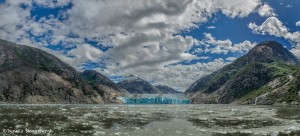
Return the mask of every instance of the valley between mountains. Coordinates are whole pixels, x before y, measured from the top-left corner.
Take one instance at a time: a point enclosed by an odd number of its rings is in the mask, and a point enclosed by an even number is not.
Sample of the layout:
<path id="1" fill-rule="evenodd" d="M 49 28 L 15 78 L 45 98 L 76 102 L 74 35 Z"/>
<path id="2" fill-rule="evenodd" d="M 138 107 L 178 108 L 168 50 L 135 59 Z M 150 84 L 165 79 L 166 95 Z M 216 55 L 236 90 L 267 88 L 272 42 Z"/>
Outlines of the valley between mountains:
<path id="1" fill-rule="evenodd" d="M 88 70 L 81 72 L 76 71 L 76 70 L 56 57 L 42 50 L 23 45 L 20 45 L 3 40 L 0 40 L 0 103 L 18 103 L 47 104 L 95 104 L 124 103 L 117 97 L 123 97 L 127 94 L 183 94 L 195 104 L 201 103 L 212 104 L 260 104 L 264 105 L 281 104 L 298 104 L 300 101 L 300 61 L 290 52 L 277 42 L 273 41 L 268 41 L 260 43 L 243 56 L 239 58 L 230 64 L 206 76 L 200 78 L 196 81 L 183 93 L 177 91 L 171 87 L 164 85 L 154 85 L 138 77 L 131 75 L 126 77 L 117 84 L 104 75 L 93 70 Z"/>

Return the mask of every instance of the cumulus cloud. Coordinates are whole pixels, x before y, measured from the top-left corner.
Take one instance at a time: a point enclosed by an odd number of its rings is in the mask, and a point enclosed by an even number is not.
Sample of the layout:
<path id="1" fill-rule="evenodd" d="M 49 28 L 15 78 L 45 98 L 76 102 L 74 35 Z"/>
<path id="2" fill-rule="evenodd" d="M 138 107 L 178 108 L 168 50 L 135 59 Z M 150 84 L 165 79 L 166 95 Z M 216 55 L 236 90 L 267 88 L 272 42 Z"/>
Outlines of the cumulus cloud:
<path id="1" fill-rule="evenodd" d="M 232 0 L 229 2 L 226 0 L 182 0 L 178 1 L 170 0 L 153 0 L 149 1 L 133 0 L 116 1 L 106 0 L 91 0 L 87 1 L 77 0 L 66 0 L 52 1 L 34 0 L 30 1 L 8 0 L 0 6 L 0 38 L 24 44 L 32 45 L 52 53 L 64 60 L 76 68 L 81 69 L 80 64 L 91 61 L 96 62 L 101 61 L 98 59 L 107 58 L 103 61 L 107 67 L 107 74 L 114 74 L 123 75 L 137 73 L 135 72 L 146 73 L 152 70 L 152 73 L 144 79 L 151 80 L 161 73 L 166 73 L 164 80 L 168 80 L 168 74 L 177 71 L 176 67 L 191 67 L 188 65 L 171 65 L 179 62 L 196 58 L 196 56 L 187 52 L 194 45 L 198 45 L 199 41 L 189 36 L 181 36 L 178 33 L 199 27 L 199 24 L 206 22 L 214 14 L 218 12 L 222 13 L 230 18 L 240 18 L 245 17 L 254 12 L 261 6 L 261 0 Z M 223 41 L 214 39 L 210 37 L 207 42 L 212 42 L 216 48 L 211 52 L 220 53 L 225 53 L 230 51 L 245 50 L 249 48 L 246 43 L 240 45 L 232 44 L 230 40 Z M 43 17 L 38 19 L 31 15 L 30 11 L 38 6 L 50 8 L 60 8 L 70 4 L 73 6 L 61 12 L 60 11 L 58 17 L 52 16 Z M 59 45 L 63 47 L 63 51 L 52 51 L 46 48 L 50 45 L 55 46 Z M 176 82 L 171 81 L 167 81 L 169 86 L 181 87 L 186 86 L 188 82 L 183 85 L 179 85 L 179 77 Z M 110 47 L 108 51 L 103 52 L 95 46 Z M 212 61 L 210 65 L 217 63 L 222 64 L 226 62 Z M 87 40 L 96 43 L 92 46 L 86 43 Z M 196 75 L 195 78 L 200 78 L 200 75 Z M 163 82 L 163 80 L 158 79 L 156 80 Z M 251 47 L 252 43 L 247 43 Z M 21 6 L 25 4 L 26 8 Z M 200 64 L 204 66 L 209 64 Z M 202 71 L 204 74 L 208 71 Z M 192 82 L 189 78 L 187 81 Z"/>
<path id="2" fill-rule="evenodd" d="M 266 19 L 261 26 L 260 24 L 260 26 L 255 23 L 250 23 L 249 22 L 248 27 L 253 30 L 252 31 L 253 33 L 258 34 L 267 35 L 265 34 L 273 35 L 279 37 L 281 37 L 289 33 L 287 27 L 285 27 L 281 21 L 275 17 L 270 17 Z"/>
<path id="3" fill-rule="evenodd" d="M 188 66 L 179 64 L 174 66 L 166 67 L 161 68 L 157 74 L 154 72 L 149 75 L 145 75 L 149 77 L 144 77 L 147 79 L 152 79 L 159 82 L 155 82 L 159 84 L 173 85 L 175 83 L 179 85 L 174 85 L 175 88 L 181 90 L 185 90 L 189 86 L 195 81 L 199 79 L 199 78 L 209 74 L 217 70 L 218 70 L 226 65 L 230 64 L 232 62 L 224 62 L 224 60 L 220 58 L 207 63 L 200 63 L 200 62 Z"/>
<path id="4" fill-rule="evenodd" d="M 204 33 L 204 39 L 200 41 L 196 48 L 194 53 L 200 53 L 204 52 L 206 53 L 208 52 L 216 54 L 226 54 L 230 52 L 238 52 L 245 53 L 255 46 L 256 44 L 255 42 L 251 43 L 250 41 L 246 40 L 240 43 L 232 43 L 231 40 L 228 39 L 224 40 L 218 40 L 209 33 Z"/>
<path id="5" fill-rule="evenodd" d="M 129 75 L 133 73 L 135 74 L 133 75 L 140 77 L 149 81 L 155 81 L 154 84 L 162 84 L 169 85 L 172 87 L 181 91 L 183 91 L 195 81 L 199 79 L 201 77 L 209 74 L 225 66 L 226 65 L 232 63 L 230 62 L 225 62 L 223 59 L 219 58 L 207 63 L 205 63 L 197 62 L 197 63 L 189 65 L 177 64 L 179 65 L 173 65 L 166 67 L 160 67 L 156 69 L 148 68 L 149 67 L 144 67 L 141 69 L 127 69 L 123 71 L 124 75 Z M 146 72 L 147 74 L 144 73 Z"/>
<path id="6" fill-rule="evenodd" d="M 72 62 L 69 61 L 69 65 L 71 62 L 71 65 L 80 67 L 81 64 L 87 61 L 96 62 L 100 60 L 100 56 L 101 56 L 103 52 L 97 48 L 94 47 L 88 44 L 82 44 L 84 45 L 79 45 L 75 48 L 71 50 L 66 54 L 73 57 Z"/>
<path id="7" fill-rule="evenodd" d="M 296 21 L 296 26 L 300 26 L 300 21 L 298 21 L 297 23 Z"/>
<path id="8" fill-rule="evenodd" d="M 278 18 L 274 17 L 270 17 L 264 21 L 261 25 L 257 25 L 256 23 L 249 23 L 248 26 L 252 31 L 253 33 L 257 34 L 268 35 L 266 34 L 270 35 L 284 38 L 292 42 L 295 46 L 295 48 L 291 50 L 299 59 L 300 55 L 300 54 L 298 50 L 300 50 L 300 31 L 292 32 L 289 31 L 289 30 Z"/>
<path id="9" fill-rule="evenodd" d="M 258 10 L 258 14 L 263 17 L 277 16 L 276 15 L 274 12 L 274 9 L 267 4 L 263 4 Z"/>
<path id="10" fill-rule="evenodd" d="M 185 53 L 194 44 L 192 37 L 184 37 L 177 35 L 173 35 L 178 32 L 197 27 L 196 23 L 205 22 L 213 14 L 219 11 L 231 18 L 238 17 L 245 17 L 255 10 L 260 3 L 258 0 L 247 0 L 242 2 L 238 0 L 231 1 L 230 3 L 225 0 L 215 1 L 204 0 L 200 1 L 191 0 L 175 1 L 170 0 L 164 1 L 153 1 L 147 2 L 136 0 L 131 0 L 130 2 L 102 1 L 95 1 L 78 1 L 74 2 L 74 7 L 68 11 L 69 17 L 68 23 L 71 28 L 79 28 L 72 31 L 82 37 L 93 39 L 108 46 L 115 46 L 108 52 L 111 56 L 108 62 L 115 62 L 117 69 L 131 68 L 144 65 L 161 66 L 194 58 L 195 56 Z M 104 38 L 110 42 L 102 42 L 103 38 L 98 37 L 106 37 Z M 133 5 L 130 3 L 136 3 Z"/>
<path id="11" fill-rule="evenodd" d="M 287 8 L 291 8 L 293 6 L 289 4 L 288 3 L 285 7 Z"/>
<path id="12" fill-rule="evenodd" d="M 219 5 L 218 9 L 222 11 L 221 12 L 229 17 L 233 18 L 236 17 L 245 17 L 247 16 L 255 10 L 260 4 L 261 3 L 260 0 L 242 0 L 244 1 L 236 0 L 232 0 L 229 2 L 226 0 L 220 0 L 216 1 L 212 1 L 217 5 Z M 208 5 L 203 5 L 206 6 Z"/>
<path id="13" fill-rule="evenodd" d="M 215 29 L 217 27 L 215 26 L 208 26 L 207 29 Z"/>
<path id="14" fill-rule="evenodd" d="M 238 58 L 234 57 L 229 57 L 225 59 L 228 61 L 234 61 Z"/>
<path id="15" fill-rule="evenodd" d="M 20 8 L 19 6 L 22 2 L 15 0 L 11 0 L 13 1 L 6 1 L 5 4 L 0 4 L 0 19 L 1 17 L 0 26 L 0 32 L 1 30 L 0 36 L 1 38 L 6 39 L 11 41 L 15 41 L 20 38 L 25 36 L 27 34 L 22 30 L 19 29 L 15 26 L 20 26 L 20 27 L 26 24 L 27 19 L 25 18 L 28 16 L 30 16 L 30 10 Z"/>
<path id="16" fill-rule="evenodd" d="M 70 4 L 71 0 L 56 0 L 58 1 L 54 0 L 32 0 L 32 2 L 38 5 L 49 8 L 53 8 L 65 6 L 69 4 Z"/>

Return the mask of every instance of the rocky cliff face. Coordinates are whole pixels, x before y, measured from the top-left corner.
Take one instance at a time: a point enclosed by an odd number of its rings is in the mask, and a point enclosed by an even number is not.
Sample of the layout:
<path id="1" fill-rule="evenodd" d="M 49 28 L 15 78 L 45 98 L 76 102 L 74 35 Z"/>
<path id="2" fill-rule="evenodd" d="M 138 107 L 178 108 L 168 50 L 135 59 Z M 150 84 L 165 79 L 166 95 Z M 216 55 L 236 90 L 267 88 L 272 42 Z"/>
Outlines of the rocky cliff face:
<path id="1" fill-rule="evenodd" d="M 105 101 L 109 103 L 123 103 L 116 99 L 116 97 L 121 96 L 123 96 L 128 93 L 125 89 L 123 89 L 117 85 L 111 80 L 107 77 L 93 70 L 85 70 L 81 75 L 81 77 L 85 79 L 85 81 L 89 83 L 93 88 L 94 89 L 101 95 L 104 100 Z"/>
<path id="2" fill-rule="evenodd" d="M 263 104 L 274 104 L 275 102 L 292 101 L 299 101 L 299 97 L 297 97 L 297 92 L 298 86 L 293 84 L 297 82 L 297 71 L 299 71 L 299 60 L 294 55 L 284 48 L 279 43 L 272 41 L 268 41 L 259 44 L 251 50 L 245 55 L 228 65 L 219 70 L 199 79 L 188 88 L 185 93 L 191 98 L 194 103 L 232 103 L 251 104 L 259 101 L 259 97 L 263 98 L 266 102 Z M 278 85 L 271 87 L 267 85 L 271 83 L 278 79 Z"/>
<path id="3" fill-rule="evenodd" d="M 127 77 L 117 84 L 118 85 L 128 91 L 129 93 L 134 94 L 144 94 L 142 93 L 149 94 L 155 94 L 162 93 L 161 91 L 152 85 L 148 82 L 138 77 L 132 76 L 132 75 Z"/>
<path id="4" fill-rule="evenodd" d="M 161 91 L 162 93 L 166 94 L 170 94 L 183 93 L 178 91 L 177 91 L 174 89 L 168 86 L 164 85 L 156 85 L 155 87 Z"/>
<path id="5" fill-rule="evenodd" d="M 16 44 L 2 40 L 0 40 L 0 101 L 7 103 L 106 103 L 101 96 L 101 91 L 105 91 L 105 89 L 97 90 L 90 84 L 81 77 L 81 74 L 71 67 L 54 56 L 39 49 Z M 111 89 L 115 92 L 117 90 Z"/>

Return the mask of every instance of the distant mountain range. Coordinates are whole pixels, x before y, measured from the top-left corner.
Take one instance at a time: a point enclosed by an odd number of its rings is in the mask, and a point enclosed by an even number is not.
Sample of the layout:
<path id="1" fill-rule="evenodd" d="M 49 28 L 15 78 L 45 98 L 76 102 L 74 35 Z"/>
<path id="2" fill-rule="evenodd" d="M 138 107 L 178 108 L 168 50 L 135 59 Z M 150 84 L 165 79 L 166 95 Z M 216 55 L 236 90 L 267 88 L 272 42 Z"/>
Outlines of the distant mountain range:
<path id="1" fill-rule="evenodd" d="M 122 89 L 109 79 L 103 75 L 94 71 L 85 71 L 82 73 L 78 72 L 73 68 L 52 55 L 39 49 L 21 45 L 18 45 L 4 40 L 0 40 L 0 103 L 99 103 L 117 103 L 116 97 L 128 93 L 123 89 Z"/>
<path id="2" fill-rule="evenodd" d="M 166 85 L 156 85 L 155 87 L 161 91 L 162 93 L 167 94 L 174 94 L 183 93 L 178 91 L 177 91 L 174 89 Z"/>
<path id="3" fill-rule="evenodd" d="M 272 104 L 285 102 L 296 103 L 300 102 L 300 62 L 294 55 L 277 42 L 271 41 L 267 41 L 259 44 L 251 50 L 245 55 L 239 58 L 232 63 L 215 72 L 201 78 L 195 82 L 186 90 L 185 94 L 189 96 L 194 103 L 217 103 L 226 104 L 230 103 L 247 104 Z"/>
<path id="4" fill-rule="evenodd" d="M 116 84 L 123 88 L 129 92 L 129 93 L 134 94 L 170 94 L 181 93 L 168 86 L 164 85 L 160 85 L 154 86 L 148 82 L 138 77 L 136 77 L 132 75 L 130 75 L 122 80 L 122 81 Z"/>

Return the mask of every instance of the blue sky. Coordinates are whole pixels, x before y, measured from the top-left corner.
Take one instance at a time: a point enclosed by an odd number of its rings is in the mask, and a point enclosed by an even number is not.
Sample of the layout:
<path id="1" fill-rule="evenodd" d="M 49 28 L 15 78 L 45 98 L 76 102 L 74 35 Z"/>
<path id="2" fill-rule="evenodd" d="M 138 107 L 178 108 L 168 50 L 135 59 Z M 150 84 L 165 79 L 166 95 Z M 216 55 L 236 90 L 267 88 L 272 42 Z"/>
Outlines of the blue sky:
<path id="1" fill-rule="evenodd" d="M 196 80 L 230 63 L 247 52 L 258 43 L 268 40 L 278 41 L 298 57 L 300 56 L 300 21 L 300 0 L 234 0 L 230 1 L 222 0 L 217 1 L 203 0 L 180 0 L 151 1 L 147 2 L 135 0 L 130 0 L 133 4 L 117 1 L 103 0 L 105 1 L 91 0 L 84 1 L 76 0 L 54 0 L 50 1 L 34 0 L 23 1 L 11 0 L 0 0 L 0 18 L 4 19 L 0 23 L 0 38 L 11 41 L 39 48 L 53 54 L 80 71 L 94 69 L 108 76 L 116 82 L 129 75 L 134 75 L 156 84 L 165 84 L 178 90 L 183 91 Z"/>
<path id="2" fill-rule="evenodd" d="M 282 37 L 278 37 L 270 35 L 262 35 L 254 34 L 247 26 L 250 22 L 254 22 L 258 24 L 262 24 L 268 17 L 262 17 L 257 14 L 253 13 L 248 16 L 244 18 L 236 18 L 232 19 L 221 13 L 218 13 L 213 16 L 211 20 L 202 24 L 200 24 L 201 28 L 192 30 L 191 32 L 184 32 L 183 35 L 189 35 L 200 40 L 204 38 L 203 33 L 208 33 L 212 34 L 215 38 L 219 40 L 223 40 L 230 39 L 234 43 L 239 43 L 247 40 L 258 43 L 268 40 L 274 40 L 281 43 L 283 45 L 287 47 L 285 48 L 291 49 L 294 45 L 290 41 L 285 39 Z M 277 15 L 276 17 L 284 23 L 284 25 L 288 27 L 291 31 L 295 32 L 300 30 L 300 27 L 295 25 L 295 21 L 296 22 L 300 20 L 300 13 L 299 5 L 300 7 L 300 1 L 295 0 L 295 1 L 273 0 L 273 1 L 269 0 L 264 2 L 269 4 L 275 11 L 274 11 Z M 230 53 L 225 55 L 223 54 L 219 55 L 217 54 L 213 54 L 207 53 L 209 54 L 200 53 L 199 56 L 206 55 L 211 57 L 211 59 L 222 57 L 230 56 L 239 57 L 245 53 Z M 214 26 L 216 28 L 212 29 L 206 28 L 210 26 Z M 201 61 L 207 61 L 206 59 Z M 213 19 L 216 18 L 216 21 Z M 287 6 L 290 5 L 291 7 Z"/>

